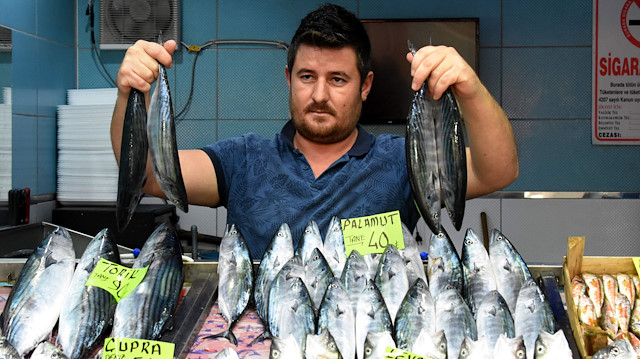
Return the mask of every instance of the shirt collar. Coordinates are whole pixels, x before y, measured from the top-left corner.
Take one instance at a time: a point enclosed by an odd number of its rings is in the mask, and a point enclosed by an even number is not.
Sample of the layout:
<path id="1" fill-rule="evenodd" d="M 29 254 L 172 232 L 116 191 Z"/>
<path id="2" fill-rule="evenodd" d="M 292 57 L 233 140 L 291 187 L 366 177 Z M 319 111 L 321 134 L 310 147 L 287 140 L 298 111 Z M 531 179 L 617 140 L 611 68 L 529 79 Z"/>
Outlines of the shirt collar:
<path id="1" fill-rule="evenodd" d="M 364 129 L 360 124 L 357 124 L 358 136 L 355 143 L 352 147 L 347 153 L 347 155 L 352 156 L 361 156 L 367 154 L 372 144 L 372 138 L 371 134 Z M 296 131 L 292 120 L 289 120 L 284 126 L 281 131 L 281 136 L 289 146 L 293 149 L 295 148 L 293 144 L 293 139 Z"/>

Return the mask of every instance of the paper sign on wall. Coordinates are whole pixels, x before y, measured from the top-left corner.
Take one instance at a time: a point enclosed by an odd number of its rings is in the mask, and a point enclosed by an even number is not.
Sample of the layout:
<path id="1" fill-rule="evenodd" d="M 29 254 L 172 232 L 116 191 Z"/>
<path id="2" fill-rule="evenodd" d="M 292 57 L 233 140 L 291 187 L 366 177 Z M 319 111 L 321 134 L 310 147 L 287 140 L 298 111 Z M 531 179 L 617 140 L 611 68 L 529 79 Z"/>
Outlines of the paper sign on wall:
<path id="1" fill-rule="evenodd" d="M 398 249 L 404 249 L 404 242 L 401 221 L 399 211 L 395 211 L 368 216 L 341 220 L 345 247 L 347 255 L 353 250 L 357 250 L 362 255 L 373 253 L 383 253 L 388 244 L 392 244 Z"/>
<path id="2" fill-rule="evenodd" d="M 384 359 L 396 359 L 400 358 L 405 359 L 426 359 L 423 357 L 404 350 L 396 348 L 387 347 L 384 354 Z"/>

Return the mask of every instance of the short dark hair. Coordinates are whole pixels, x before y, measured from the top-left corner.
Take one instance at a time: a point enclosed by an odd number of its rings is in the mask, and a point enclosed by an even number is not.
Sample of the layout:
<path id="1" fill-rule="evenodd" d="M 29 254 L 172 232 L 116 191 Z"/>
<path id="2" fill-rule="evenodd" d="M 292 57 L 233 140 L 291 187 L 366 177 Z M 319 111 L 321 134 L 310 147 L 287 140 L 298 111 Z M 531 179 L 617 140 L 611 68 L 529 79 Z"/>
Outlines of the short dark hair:
<path id="1" fill-rule="evenodd" d="M 364 27 L 358 18 L 351 12 L 340 6 L 333 4 L 324 4 L 304 17 L 292 39 L 287 54 L 287 64 L 290 70 L 292 70 L 299 46 L 304 44 L 327 48 L 341 48 L 348 46 L 354 48 L 358 59 L 358 66 L 361 77 L 361 83 L 363 82 L 371 68 L 371 44 L 367 33 Z"/>

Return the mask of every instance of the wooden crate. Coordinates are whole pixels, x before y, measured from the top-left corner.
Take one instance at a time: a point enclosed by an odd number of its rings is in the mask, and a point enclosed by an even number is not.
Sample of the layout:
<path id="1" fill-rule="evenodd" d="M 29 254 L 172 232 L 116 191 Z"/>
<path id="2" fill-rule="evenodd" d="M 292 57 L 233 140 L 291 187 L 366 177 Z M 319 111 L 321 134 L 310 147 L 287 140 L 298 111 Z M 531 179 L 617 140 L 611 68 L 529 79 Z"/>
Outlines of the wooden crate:
<path id="1" fill-rule="evenodd" d="M 580 323 L 577 310 L 578 306 L 574 301 L 571 292 L 571 281 L 575 276 L 585 272 L 598 275 L 605 274 L 614 274 L 618 273 L 637 274 L 634 264 L 631 257 L 610 257 L 584 256 L 585 237 L 568 237 L 567 255 L 564 257 L 563 266 L 564 290 L 566 301 L 567 311 L 575 340 L 582 358 L 590 358 L 597 351 L 607 345 L 607 336 L 605 331 L 598 327 L 589 326 Z"/>

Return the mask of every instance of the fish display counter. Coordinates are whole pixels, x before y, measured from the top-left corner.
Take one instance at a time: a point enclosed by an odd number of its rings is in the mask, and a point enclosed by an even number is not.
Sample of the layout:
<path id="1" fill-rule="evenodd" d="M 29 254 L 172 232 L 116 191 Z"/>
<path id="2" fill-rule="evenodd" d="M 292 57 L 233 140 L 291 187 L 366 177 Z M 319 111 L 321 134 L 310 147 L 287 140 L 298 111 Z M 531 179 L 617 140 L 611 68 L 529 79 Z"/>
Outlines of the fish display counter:
<path id="1" fill-rule="evenodd" d="M 257 311 L 253 301 L 244 308 L 239 316 L 231 323 L 236 344 L 223 335 L 231 326 L 221 305 L 229 305 L 220 299 L 225 284 L 220 280 L 219 265 L 223 265 L 224 260 L 221 256 L 221 262 L 201 260 L 184 262 L 184 283 L 179 304 L 170 323 L 157 340 L 175 344 L 175 357 L 185 359 L 214 358 L 227 347 L 234 350 L 240 358 L 256 357 L 261 358 L 268 358 L 272 349 L 272 340 L 262 336 L 266 328 Z M 562 289 L 564 282 L 562 275 L 562 266 L 539 265 L 528 265 L 531 276 L 536 279 L 547 298 L 556 321 L 558 331 L 564 333 L 575 358 L 579 356 L 565 307 L 564 295 Z M 36 247 L 38 242 L 56 226 L 47 222 L 26 226 L 0 230 L 0 241 L 26 241 L 25 237 L 34 237 L 30 240 L 33 245 L 24 248 Z M 0 261 L 0 277 L 9 282 L 15 281 L 27 259 L 8 258 Z M 77 257 L 79 257 L 93 237 L 77 232 L 72 234 L 74 245 L 78 245 Z M 2 287 L 0 291 L 0 310 L 6 304 L 10 291 L 10 287 Z M 260 262 L 251 261 L 253 273 L 259 273 Z M 130 248 L 118 248 L 123 258 L 127 258 Z M 395 317 L 401 317 L 404 310 L 401 305 L 395 312 Z M 131 265 L 131 259 L 124 259 L 122 264 Z M 427 262 L 423 261 L 423 269 L 427 270 Z M 279 343 L 284 348 L 288 347 L 286 343 Z M 357 323 L 363 322 L 362 317 Z M 368 298 L 367 302 L 375 300 Z M 384 338 L 377 341 L 384 342 Z"/>

